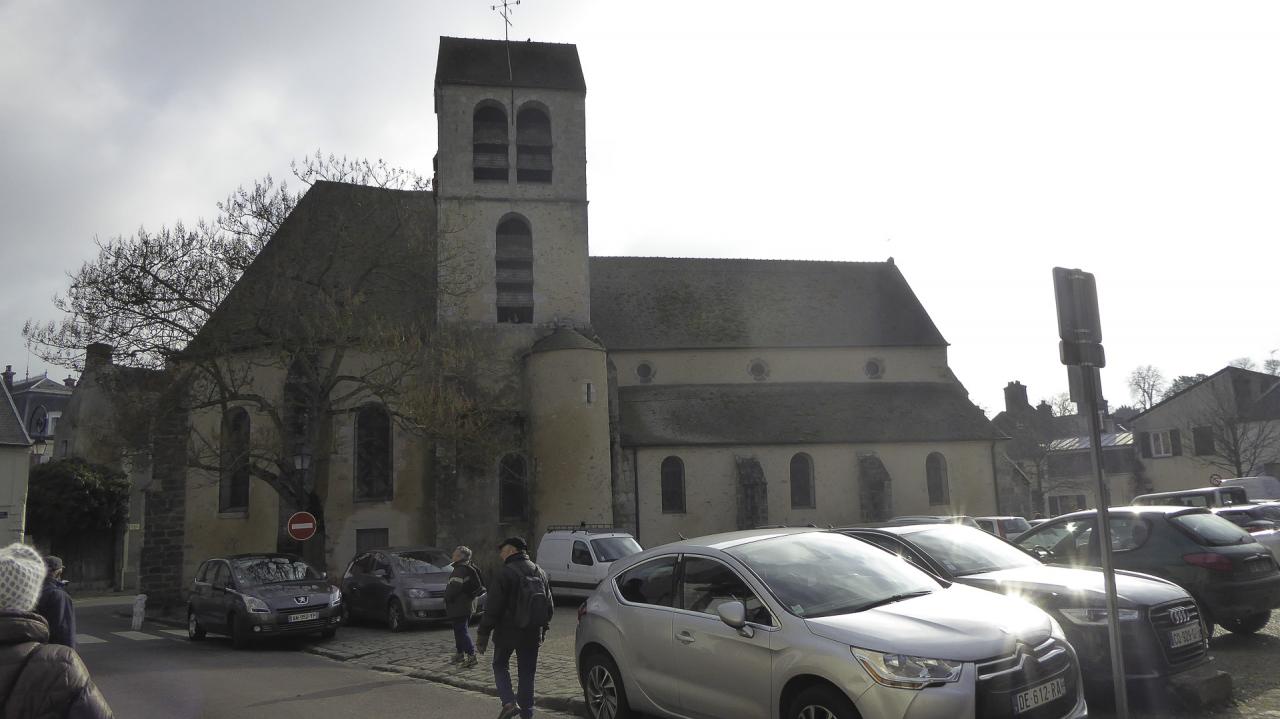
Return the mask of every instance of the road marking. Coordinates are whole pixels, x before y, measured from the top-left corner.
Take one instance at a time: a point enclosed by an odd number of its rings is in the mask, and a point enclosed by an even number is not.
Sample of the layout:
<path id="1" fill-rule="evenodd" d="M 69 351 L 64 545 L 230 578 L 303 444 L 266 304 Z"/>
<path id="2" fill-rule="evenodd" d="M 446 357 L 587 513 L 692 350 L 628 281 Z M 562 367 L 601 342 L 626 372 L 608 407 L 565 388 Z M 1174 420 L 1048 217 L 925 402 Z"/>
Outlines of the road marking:
<path id="1" fill-rule="evenodd" d="M 116 636 L 135 641 L 158 640 L 163 638 L 154 635 L 136 631 L 126 631 L 122 632 L 111 632 Z"/>
<path id="2" fill-rule="evenodd" d="M 165 629 L 163 630 L 159 630 L 161 633 L 177 637 L 180 637 L 185 639 L 188 638 L 188 630 L 172 629 Z"/>
<path id="3" fill-rule="evenodd" d="M 85 645 L 90 644 L 105 643 L 106 640 L 87 634 L 76 634 L 76 641 L 78 645 Z"/>

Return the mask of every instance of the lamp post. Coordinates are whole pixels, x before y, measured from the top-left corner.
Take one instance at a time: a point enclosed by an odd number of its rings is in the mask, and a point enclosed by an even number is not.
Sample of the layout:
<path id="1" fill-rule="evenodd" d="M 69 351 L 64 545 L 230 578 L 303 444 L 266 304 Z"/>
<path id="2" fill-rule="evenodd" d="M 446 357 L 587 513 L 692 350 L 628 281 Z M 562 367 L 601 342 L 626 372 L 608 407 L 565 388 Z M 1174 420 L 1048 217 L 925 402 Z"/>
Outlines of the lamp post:
<path id="1" fill-rule="evenodd" d="M 32 445 L 32 453 L 34 457 L 34 464 L 42 464 L 48 448 L 48 443 L 43 439 L 36 439 Z"/>
<path id="2" fill-rule="evenodd" d="M 293 461 L 294 469 L 301 474 L 304 489 L 309 489 L 308 482 L 309 472 L 312 458 L 311 454 L 304 449 L 300 449 L 293 455 Z"/>

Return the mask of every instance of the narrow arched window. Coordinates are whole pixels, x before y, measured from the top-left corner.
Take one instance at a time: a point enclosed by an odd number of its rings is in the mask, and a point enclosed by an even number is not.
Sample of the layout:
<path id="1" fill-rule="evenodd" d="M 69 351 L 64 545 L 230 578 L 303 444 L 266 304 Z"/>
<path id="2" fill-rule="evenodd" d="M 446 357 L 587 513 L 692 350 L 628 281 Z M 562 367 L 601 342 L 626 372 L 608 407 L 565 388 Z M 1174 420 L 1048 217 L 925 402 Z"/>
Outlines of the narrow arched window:
<path id="1" fill-rule="evenodd" d="M 486 103 L 477 107 L 473 116 L 473 179 L 477 181 L 508 181 L 509 177 L 508 127 L 507 116 L 504 110 L 496 104 Z"/>
<path id="2" fill-rule="evenodd" d="M 545 111 L 536 107 L 526 106 L 517 113 L 517 182 L 552 182 L 552 144 L 550 119 Z"/>
<path id="3" fill-rule="evenodd" d="M 930 505 L 945 505 L 950 503 L 949 496 L 949 481 L 946 460 L 942 454 L 936 452 L 928 455 L 926 462 L 927 488 Z"/>
<path id="4" fill-rule="evenodd" d="M 497 227 L 495 256 L 496 262 L 496 287 L 497 321 L 501 323 L 532 323 L 534 318 L 532 233 L 529 224 L 521 217 L 509 217 L 501 222 Z"/>
<path id="5" fill-rule="evenodd" d="M 793 509 L 816 507 L 813 460 L 808 454 L 798 453 L 792 457 L 790 464 L 790 481 L 791 505 Z"/>
<path id="6" fill-rule="evenodd" d="M 685 470 L 683 462 L 679 457 L 669 456 L 662 461 L 661 468 L 661 501 L 663 513 L 686 513 L 685 486 Z"/>
<path id="7" fill-rule="evenodd" d="M 355 491 L 355 500 L 389 500 L 393 495 L 392 467 L 392 437 L 390 415 L 384 407 L 376 404 L 369 404 L 361 407 L 356 414 Z"/>
<path id="8" fill-rule="evenodd" d="M 520 521 L 528 518 L 528 483 L 527 462 L 523 455 L 513 453 L 503 456 L 499 464 L 499 513 L 501 521 Z"/>
<path id="9" fill-rule="evenodd" d="M 244 408 L 236 407 L 225 411 L 222 420 L 220 443 L 219 512 L 245 511 L 248 507 L 250 472 L 250 416 Z"/>

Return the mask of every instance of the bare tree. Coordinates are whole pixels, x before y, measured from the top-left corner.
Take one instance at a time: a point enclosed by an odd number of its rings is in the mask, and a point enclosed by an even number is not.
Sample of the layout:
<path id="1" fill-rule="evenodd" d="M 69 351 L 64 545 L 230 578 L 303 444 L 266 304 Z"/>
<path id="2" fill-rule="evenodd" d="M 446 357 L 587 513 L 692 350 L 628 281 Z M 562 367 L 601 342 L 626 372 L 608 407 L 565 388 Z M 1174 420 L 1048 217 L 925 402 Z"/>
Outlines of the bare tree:
<path id="1" fill-rule="evenodd" d="M 1161 392 L 1164 385 L 1164 377 L 1161 371 L 1152 365 L 1146 365 L 1135 368 L 1129 376 L 1129 386 L 1133 397 L 1141 409 L 1145 411 L 1155 404 L 1156 398 Z"/>
<path id="2" fill-rule="evenodd" d="M 1256 371 L 1257 365 L 1254 360 L 1246 356 L 1233 359 L 1228 364 L 1229 366 L 1251 371 Z"/>
<path id="3" fill-rule="evenodd" d="M 1268 359 L 1264 360 L 1262 371 L 1273 376 L 1280 376 L 1280 358 L 1275 357 L 1279 350 L 1272 350 Z"/>
<path id="4" fill-rule="evenodd" d="M 1265 417 L 1245 417 L 1228 386 L 1206 388 L 1198 399 L 1197 406 L 1185 423 L 1184 436 L 1192 438 L 1192 456 L 1206 466 L 1230 472 L 1235 477 L 1250 476 L 1264 469 L 1267 464 L 1280 460 L 1280 421 Z M 1199 450 L 1210 450 L 1210 453 L 1201 454 Z"/>
<path id="5" fill-rule="evenodd" d="M 1181 375 L 1175 378 L 1162 393 L 1161 400 L 1167 399 L 1207 379 L 1208 375 L 1201 373 L 1194 375 Z"/>
<path id="6" fill-rule="evenodd" d="M 1071 399 L 1069 393 L 1064 392 L 1053 395 L 1048 401 L 1052 409 L 1054 416 L 1069 416 L 1076 413 L 1076 405 Z"/>

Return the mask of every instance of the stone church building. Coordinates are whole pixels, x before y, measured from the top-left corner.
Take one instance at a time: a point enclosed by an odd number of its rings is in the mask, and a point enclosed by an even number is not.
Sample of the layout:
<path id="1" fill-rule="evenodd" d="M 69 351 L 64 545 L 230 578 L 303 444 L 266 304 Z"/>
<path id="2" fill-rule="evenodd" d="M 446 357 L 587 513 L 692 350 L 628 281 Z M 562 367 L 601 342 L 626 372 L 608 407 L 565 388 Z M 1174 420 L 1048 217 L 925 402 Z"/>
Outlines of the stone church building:
<path id="1" fill-rule="evenodd" d="M 434 266 L 391 266 L 382 293 L 371 291 L 352 311 L 361 323 L 430 317 L 440 326 L 484 327 L 515 357 L 520 441 L 478 471 L 451 469 L 438 448 L 394 420 L 395 409 L 358 392 L 340 402 L 325 431 L 330 440 L 308 468 L 324 501 L 328 571 L 340 571 L 357 550 L 379 545 L 471 544 L 484 559 L 500 537 L 521 533 L 535 541 L 551 524 L 605 524 L 632 530 L 644 547 L 705 533 L 776 524 L 842 525 L 906 514 L 998 513 L 994 460 L 1001 435 L 974 404 L 948 366 L 948 345 L 893 261 L 864 263 L 592 256 L 589 251 L 584 75 L 574 45 L 442 38 L 435 79 L 438 150 L 432 191 L 404 191 L 322 182 L 312 187 L 206 327 L 206 333 L 248 333 L 259 319 L 242 302 L 257 289 L 278 286 L 284 272 L 306 273 L 340 282 L 373 259 L 408 257 L 425 248 Z M 180 449 L 201 426 L 225 443 L 249 442 L 271 422 L 258 404 L 246 403 L 171 416 L 157 425 L 170 446 L 156 450 L 142 564 L 144 591 L 163 593 L 188 582 L 200 560 L 217 553 L 276 550 L 288 505 L 247 466 L 192 467 Z M 272 352 L 270 339 L 227 350 L 263 359 L 252 379 L 262 396 L 287 394 L 292 371 L 266 362 Z M 459 266 L 467 268 L 467 291 L 442 292 Z M 375 364 L 378 358 L 346 356 L 343 366 Z"/>

